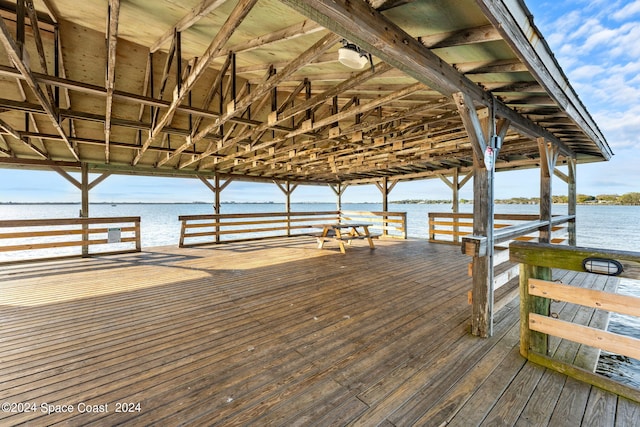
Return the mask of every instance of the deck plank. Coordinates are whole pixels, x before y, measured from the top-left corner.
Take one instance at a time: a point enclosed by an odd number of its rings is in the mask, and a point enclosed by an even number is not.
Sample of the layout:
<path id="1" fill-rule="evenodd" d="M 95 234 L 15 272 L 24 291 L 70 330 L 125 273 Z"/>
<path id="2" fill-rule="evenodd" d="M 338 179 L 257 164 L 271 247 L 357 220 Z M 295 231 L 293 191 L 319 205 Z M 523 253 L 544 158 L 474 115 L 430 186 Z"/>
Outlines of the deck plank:
<path id="1" fill-rule="evenodd" d="M 603 422 L 613 418 L 622 427 L 637 417 L 639 405 L 596 393 L 589 386 L 531 365 L 518 355 L 517 301 L 508 304 L 496 314 L 495 336 L 486 340 L 469 335 L 467 258 L 455 247 L 418 241 L 378 240 L 376 252 L 356 245 L 343 255 L 336 251 L 317 250 L 314 239 L 307 237 L 192 248 L 154 248 L 140 253 L 0 267 L 0 397 L 2 401 L 65 404 L 110 404 L 109 413 L 0 413 L 2 426 L 24 423 L 81 425 L 146 424 L 228 425 L 253 423 L 263 425 L 441 425 L 476 425 L 494 420 L 525 425 L 578 425 L 588 416 Z M 605 286 L 609 282 L 564 272 L 561 279 L 587 286 Z M 588 321 L 594 316 L 569 305 L 558 306 L 562 316 Z M 141 412 L 115 413 L 115 402 L 140 402 Z M 551 348 L 573 359 L 580 349 L 557 340 Z"/>

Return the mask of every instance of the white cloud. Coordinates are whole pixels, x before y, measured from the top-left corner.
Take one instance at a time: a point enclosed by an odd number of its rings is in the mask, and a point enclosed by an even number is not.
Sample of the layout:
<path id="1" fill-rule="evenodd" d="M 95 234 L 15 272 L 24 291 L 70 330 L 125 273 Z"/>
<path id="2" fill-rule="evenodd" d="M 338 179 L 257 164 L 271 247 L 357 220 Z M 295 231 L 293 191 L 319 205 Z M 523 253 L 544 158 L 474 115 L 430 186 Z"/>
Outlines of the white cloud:
<path id="1" fill-rule="evenodd" d="M 640 14 L 640 0 L 635 0 L 635 1 L 626 5 L 621 9 L 611 15 L 613 19 L 620 20 L 625 20 L 630 18 L 636 15 Z"/>

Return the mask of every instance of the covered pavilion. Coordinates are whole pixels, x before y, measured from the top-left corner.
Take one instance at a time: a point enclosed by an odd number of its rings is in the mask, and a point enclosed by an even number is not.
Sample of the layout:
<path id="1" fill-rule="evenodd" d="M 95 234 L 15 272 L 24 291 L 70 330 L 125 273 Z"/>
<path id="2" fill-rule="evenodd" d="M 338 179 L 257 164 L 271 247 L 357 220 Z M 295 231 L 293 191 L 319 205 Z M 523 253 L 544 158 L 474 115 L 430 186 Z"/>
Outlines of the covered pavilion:
<path id="1" fill-rule="evenodd" d="M 233 179 L 277 183 L 288 197 L 297 185 L 329 185 L 339 197 L 347 186 L 373 183 L 380 189 L 385 211 L 388 194 L 398 182 L 439 177 L 451 187 L 456 212 L 459 188 L 474 178 L 474 236 L 491 241 L 493 233 L 493 172 L 540 167 L 540 218 L 551 218 L 551 177 L 555 174 L 569 184 L 569 215 L 575 214 L 577 164 L 607 160 L 613 155 L 602 133 L 570 85 L 522 0 L 333 0 L 129 0 L 125 1 L 21 0 L 0 3 L 0 167 L 55 170 L 82 189 L 82 216 L 88 216 L 89 191 L 112 174 L 194 177 L 201 180 L 215 192 L 218 206 L 220 192 Z M 472 333 L 482 336 L 492 335 L 492 254 L 480 251 L 474 259 Z M 79 180 L 69 172 L 81 172 Z M 92 182 L 88 174 L 99 174 Z"/>

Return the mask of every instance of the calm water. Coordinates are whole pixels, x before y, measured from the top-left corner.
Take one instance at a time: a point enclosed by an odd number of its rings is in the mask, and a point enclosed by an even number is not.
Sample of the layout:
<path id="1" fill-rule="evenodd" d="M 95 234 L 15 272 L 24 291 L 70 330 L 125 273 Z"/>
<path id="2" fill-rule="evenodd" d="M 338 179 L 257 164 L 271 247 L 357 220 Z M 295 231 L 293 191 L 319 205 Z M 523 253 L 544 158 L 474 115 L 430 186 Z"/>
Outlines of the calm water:
<path id="1" fill-rule="evenodd" d="M 640 241 L 640 206 L 597 206 L 579 205 L 577 209 L 577 240 L 579 246 L 635 251 L 640 251 L 636 243 Z M 181 226 L 176 218 L 180 215 L 213 214 L 211 205 L 203 204 L 119 204 L 115 206 L 108 204 L 100 204 L 89 207 L 91 217 L 138 216 L 142 217 L 141 230 L 143 247 L 177 245 Z M 76 204 L 62 205 L 0 205 L 0 219 L 73 218 L 78 216 L 80 206 Z M 407 212 L 408 232 L 411 238 L 428 238 L 428 212 L 451 212 L 451 206 L 434 204 L 416 205 L 389 204 L 389 211 Z M 609 354 L 603 352 L 598 368 L 599 372 L 640 388 L 640 361 Z M 610 331 L 640 338 L 640 318 L 612 314 L 609 327 Z M 222 204 L 221 213 L 271 212 L 284 212 L 284 204 Z M 496 205 L 495 213 L 538 213 L 537 205 Z M 292 204 L 292 211 L 314 211 L 335 210 L 335 203 L 317 204 Z M 640 296 L 640 284 L 636 281 L 622 280 L 619 289 L 619 293 Z M 382 210 L 381 204 L 343 204 L 343 210 Z M 554 206 L 554 214 L 567 214 L 567 205 Z M 472 205 L 461 205 L 461 212 L 472 212 Z M 8 255 L 0 253 L 0 261 L 8 259 Z"/>

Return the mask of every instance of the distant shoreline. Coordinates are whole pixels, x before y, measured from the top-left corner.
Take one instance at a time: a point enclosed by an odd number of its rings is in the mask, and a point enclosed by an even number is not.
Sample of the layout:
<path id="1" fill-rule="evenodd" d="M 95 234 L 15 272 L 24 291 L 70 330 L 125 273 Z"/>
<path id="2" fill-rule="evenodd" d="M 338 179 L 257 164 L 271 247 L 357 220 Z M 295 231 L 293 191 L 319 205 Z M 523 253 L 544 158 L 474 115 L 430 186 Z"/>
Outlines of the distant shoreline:
<path id="1" fill-rule="evenodd" d="M 197 201 L 192 202 L 90 202 L 90 205 L 110 205 L 114 206 L 119 205 L 211 205 L 213 202 Z M 0 206 L 20 206 L 43 205 L 81 205 L 81 202 L 0 202 Z M 598 206 L 638 206 L 640 203 L 624 203 L 609 201 L 589 200 L 576 203 L 579 205 Z M 389 204 L 405 205 L 416 204 L 452 204 L 452 200 L 401 200 L 399 201 L 390 201 Z M 539 205 L 538 199 L 517 199 L 506 199 L 496 200 L 494 204 L 533 205 Z M 223 205 L 285 205 L 285 202 L 275 202 L 271 201 L 259 202 L 243 202 L 229 201 L 220 203 Z M 316 201 L 312 202 L 292 202 L 292 204 L 312 205 L 317 204 L 331 204 L 335 202 L 327 202 Z M 365 204 L 378 205 L 382 202 L 343 202 L 343 204 Z M 567 205 L 568 201 L 554 201 L 553 205 Z M 460 203 L 465 205 L 472 204 L 472 200 L 460 200 Z"/>

